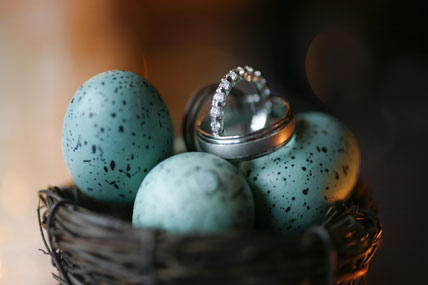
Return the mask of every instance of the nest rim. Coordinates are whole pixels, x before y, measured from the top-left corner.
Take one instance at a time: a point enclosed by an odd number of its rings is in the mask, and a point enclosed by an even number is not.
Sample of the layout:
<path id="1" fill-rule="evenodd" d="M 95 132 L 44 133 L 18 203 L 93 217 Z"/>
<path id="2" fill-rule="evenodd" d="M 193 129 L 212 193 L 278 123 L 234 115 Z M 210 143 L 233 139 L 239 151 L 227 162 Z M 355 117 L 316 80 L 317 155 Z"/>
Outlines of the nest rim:
<path id="1" fill-rule="evenodd" d="M 159 256 L 177 254 L 193 256 L 190 252 L 199 250 L 206 255 L 213 254 L 204 244 L 232 246 L 242 251 L 255 249 L 263 258 L 264 254 L 276 254 L 262 243 L 279 242 L 280 248 L 290 250 L 292 246 L 315 247 L 310 249 L 317 254 L 313 259 L 324 267 L 323 272 L 314 275 L 312 281 L 328 284 L 351 284 L 366 276 L 370 262 L 382 242 L 382 228 L 376 206 L 372 199 L 367 184 L 360 180 L 350 199 L 346 202 L 336 203 L 329 208 L 321 224 L 310 228 L 296 235 L 287 235 L 269 232 L 235 232 L 204 234 L 177 234 L 155 229 L 134 228 L 130 222 L 106 215 L 79 205 L 79 193 L 76 187 L 59 188 L 54 186 L 38 192 L 39 200 L 37 211 L 41 236 L 46 249 L 45 253 L 51 256 L 52 264 L 60 274 L 51 273 L 60 284 L 120 284 L 126 280 L 127 284 L 170 284 L 198 284 L 198 280 L 205 284 L 219 284 L 217 279 L 210 283 L 205 273 L 195 272 L 194 276 L 184 269 L 177 273 L 181 265 L 171 265 L 177 267 L 168 271 L 169 262 L 159 265 Z M 109 260 L 118 249 L 113 247 L 103 247 L 99 244 L 101 233 L 110 233 L 112 237 L 105 237 L 104 241 L 113 244 L 117 243 L 118 236 L 126 237 L 133 246 L 142 250 L 129 258 L 143 257 L 143 266 L 136 266 L 134 271 L 123 269 L 123 276 L 113 275 L 121 275 L 117 268 L 123 268 L 123 264 Z M 255 283 L 249 278 L 242 279 L 233 272 L 228 272 L 223 284 L 260 284 L 256 281 L 267 280 L 254 278 Z M 112 269 L 111 282 L 107 279 L 108 275 L 98 272 L 98 268 L 94 268 L 93 260 L 107 263 Z M 83 235 L 73 227 L 77 225 L 87 225 Z M 250 258 L 247 268 L 251 268 L 259 264 Z M 272 283 L 283 280 L 284 276 L 273 276 Z M 257 268 L 265 278 L 269 270 Z M 99 248 L 108 249 L 99 256 L 96 252 Z M 176 246 L 184 246 L 189 252 L 180 251 Z M 241 262 L 245 257 L 232 257 Z M 271 260 L 271 256 L 265 256 L 265 261 Z M 199 268 L 191 262 L 194 271 Z M 238 271 L 247 266 L 241 264 Z M 357 239 L 362 240 L 354 245 Z M 302 259 L 302 263 L 309 262 Z M 116 277 L 121 281 L 117 283 Z M 242 247 L 240 243 L 247 245 Z"/>

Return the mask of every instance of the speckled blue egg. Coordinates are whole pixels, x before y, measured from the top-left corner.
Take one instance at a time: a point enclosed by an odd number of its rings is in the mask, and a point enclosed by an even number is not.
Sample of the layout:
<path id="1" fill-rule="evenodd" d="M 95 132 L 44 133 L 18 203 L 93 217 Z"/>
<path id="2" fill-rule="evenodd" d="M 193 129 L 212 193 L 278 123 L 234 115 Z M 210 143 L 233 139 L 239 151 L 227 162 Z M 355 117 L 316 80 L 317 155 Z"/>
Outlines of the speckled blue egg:
<path id="1" fill-rule="evenodd" d="M 171 232 L 189 233 L 194 232 L 205 233 L 232 230 L 248 230 L 253 227 L 254 215 L 254 207 L 252 194 L 248 184 L 237 168 L 227 161 L 214 155 L 200 152 L 191 152 L 179 154 L 169 158 L 158 165 L 147 175 L 139 190 L 135 201 L 133 215 L 133 224 L 138 227 L 156 228 Z"/>
<path id="2" fill-rule="evenodd" d="M 252 188 L 255 203 L 257 228 L 282 232 L 300 231 L 320 222 L 329 206 L 336 201 L 347 199 L 356 183 L 358 176 L 360 159 L 358 145 L 352 133 L 348 130 L 337 120 L 331 116 L 323 113 L 313 112 L 297 114 L 296 119 L 296 126 L 294 135 L 284 147 L 268 155 L 241 164 L 240 168 Z"/>
<path id="3" fill-rule="evenodd" d="M 62 136 L 62 145 L 65 162 L 75 184 L 84 192 L 91 197 L 100 201 L 129 203 L 134 201 L 138 189 L 145 176 L 159 162 L 173 154 L 173 128 L 169 113 L 164 102 L 157 91 L 148 81 L 136 74 L 130 72 L 116 70 L 101 73 L 91 78 L 80 87 L 69 104 L 64 120 Z"/>

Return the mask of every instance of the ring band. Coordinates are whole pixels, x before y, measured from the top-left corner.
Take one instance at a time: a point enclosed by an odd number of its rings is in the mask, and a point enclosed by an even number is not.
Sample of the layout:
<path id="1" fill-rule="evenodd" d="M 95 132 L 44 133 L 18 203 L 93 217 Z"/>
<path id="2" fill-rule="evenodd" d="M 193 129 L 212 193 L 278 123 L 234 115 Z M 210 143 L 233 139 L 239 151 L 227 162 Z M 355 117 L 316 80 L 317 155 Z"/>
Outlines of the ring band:
<path id="1" fill-rule="evenodd" d="M 227 125 L 234 125 L 234 133 L 239 128 L 239 134 L 243 134 L 255 131 L 264 127 L 269 120 L 265 105 L 260 103 L 260 96 L 249 92 L 240 88 L 242 86 L 236 86 L 228 96 L 228 103 L 225 117 L 223 119 Z M 182 122 L 182 133 L 187 151 L 198 151 L 200 149 L 196 135 L 196 126 L 201 120 L 201 116 L 207 115 L 211 106 L 212 98 L 219 84 L 211 84 L 197 91 L 191 98 L 186 105 L 185 115 Z M 241 121 L 240 125 L 236 125 L 236 121 Z"/>
<path id="2" fill-rule="evenodd" d="M 209 85 L 197 91 L 191 98 L 188 102 L 186 106 L 185 113 L 183 120 L 182 127 L 182 133 L 186 147 L 186 151 L 196 151 L 197 149 L 195 145 L 194 135 L 195 131 L 195 127 L 198 114 L 204 101 L 205 97 L 215 91 L 216 85 Z"/>
<path id="3" fill-rule="evenodd" d="M 245 66 L 244 68 L 238 67 L 232 70 L 222 78 L 220 83 L 213 97 L 210 111 L 211 123 L 211 131 L 214 136 L 219 137 L 224 131 L 224 123 L 223 118 L 224 112 L 224 108 L 226 104 L 226 99 L 233 87 L 241 81 L 247 81 L 253 84 L 256 88 L 261 101 L 265 103 L 264 107 L 268 118 L 270 110 L 270 103 L 269 99 L 270 91 L 266 83 L 266 79 L 262 76 L 261 72 L 249 66 Z"/>
<path id="4" fill-rule="evenodd" d="M 271 97 L 272 107 L 272 117 L 279 117 L 276 121 L 266 127 L 244 135 L 218 136 L 207 130 L 207 125 L 200 121 L 196 128 L 199 147 L 201 151 L 208 152 L 229 160 L 246 160 L 256 158 L 272 152 L 285 145 L 292 136 L 294 131 L 295 123 L 294 115 L 288 102 L 284 99 L 280 97 Z"/>

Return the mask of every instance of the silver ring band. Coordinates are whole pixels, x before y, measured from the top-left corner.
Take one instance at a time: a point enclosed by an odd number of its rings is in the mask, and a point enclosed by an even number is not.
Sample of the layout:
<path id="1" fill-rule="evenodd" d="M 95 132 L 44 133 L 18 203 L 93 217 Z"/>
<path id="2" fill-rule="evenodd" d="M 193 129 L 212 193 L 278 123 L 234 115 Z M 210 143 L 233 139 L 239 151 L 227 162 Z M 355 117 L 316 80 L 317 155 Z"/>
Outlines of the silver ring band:
<path id="1" fill-rule="evenodd" d="M 248 66 L 243 67 L 238 67 L 232 70 L 222 78 L 220 83 L 213 97 L 210 111 L 211 123 L 210 123 L 212 134 L 218 138 L 224 131 L 224 123 L 223 119 L 224 113 L 224 108 L 226 104 L 226 99 L 233 87 L 240 81 L 247 81 L 253 84 L 257 88 L 257 93 L 265 104 L 265 108 L 267 118 L 270 111 L 270 103 L 269 99 L 270 91 L 266 83 L 266 79 L 262 75 L 260 71 L 256 70 Z"/>
<path id="2" fill-rule="evenodd" d="M 244 135 L 220 136 L 216 135 L 208 130 L 206 125 L 201 121 L 197 124 L 196 129 L 198 141 L 198 146 L 201 151 L 212 153 L 229 160 L 246 160 L 256 158 L 272 152 L 285 145 L 292 136 L 294 131 L 295 123 L 294 115 L 288 102 L 284 99 L 280 97 L 272 97 L 270 101 L 272 102 L 272 118 L 278 119 L 266 127 Z"/>
<path id="3" fill-rule="evenodd" d="M 227 126 L 232 126 L 233 130 L 227 128 L 226 132 L 232 132 L 236 134 L 244 134 L 258 130 L 266 126 L 269 119 L 267 111 L 264 103 L 260 101 L 260 96 L 248 90 L 248 86 L 242 85 L 237 85 L 230 93 L 227 98 L 228 102 L 226 107 L 226 113 L 223 119 Z M 200 149 L 196 135 L 196 125 L 202 121 L 203 116 L 206 116 L 205 124 L 207 124 L 209 130 L 209 116 L 207 116 L 211 106 L 212 98 L 219 84 L 213 84 L 202 88 L 195 93 L 187 103 L 184 117 L 182 123 L 182 133 L 187 151 L 198 151 Z"/>
<path id="4" fill-rule="evenodd" d="M 196 151 L 197 149 L 194 138 L 195 132 L 195 128 L 198 116 L 199 113 L 204 102 L 206 97 L 214 93 L 217 85 L 209 85 L 197 91 L 191 98 L 188 102 L 186 106 L 185 113 L 182 123 L 182 133 L 186 147 L 186 150 L 189 152 Z"/>

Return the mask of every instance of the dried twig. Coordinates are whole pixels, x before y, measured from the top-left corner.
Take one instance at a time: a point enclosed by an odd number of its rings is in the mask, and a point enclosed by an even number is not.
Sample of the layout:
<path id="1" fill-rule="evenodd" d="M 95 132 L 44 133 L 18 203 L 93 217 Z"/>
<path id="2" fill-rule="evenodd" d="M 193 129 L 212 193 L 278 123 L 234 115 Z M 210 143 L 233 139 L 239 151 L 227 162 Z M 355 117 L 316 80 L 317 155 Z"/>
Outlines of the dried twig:
<path id="1" fill-rule="evenodd" d="M 41 235 L 46 248 L 45 253 L 50 254 L 59 274 L 52 276 L 61 284 L 104 284 L 108 285 L 123 284 L 300 284 L 306 282 L 312 284 L 355 284 L 355 281 L 365 276 L 370 262 L 381 242 L 382 230 L 374 204 L 371 200 L 367 186 L 360 183 L 347 203 L 337 203 L 329 209 L 320 227 L 310 229 L 305 233 L 293 235 L 285 235 L 256 232 L 252 233 L 230 233 L 211 235 L 180 235 L 150 230 L 136 229 L 128 222 L 78 206 L 84 201 L 75 187 L 61 189 L 54 187 L 39 191 L 39 202 L 38 213 Z"/>

